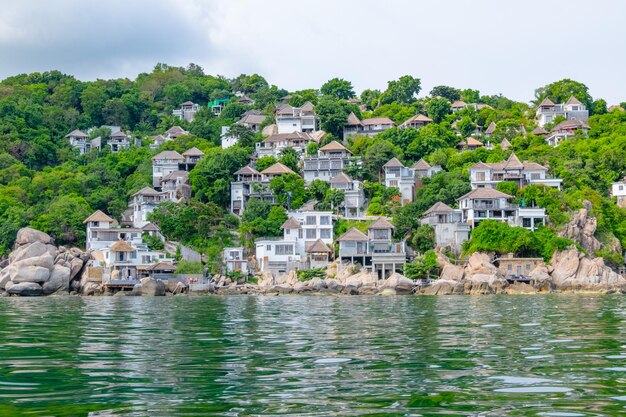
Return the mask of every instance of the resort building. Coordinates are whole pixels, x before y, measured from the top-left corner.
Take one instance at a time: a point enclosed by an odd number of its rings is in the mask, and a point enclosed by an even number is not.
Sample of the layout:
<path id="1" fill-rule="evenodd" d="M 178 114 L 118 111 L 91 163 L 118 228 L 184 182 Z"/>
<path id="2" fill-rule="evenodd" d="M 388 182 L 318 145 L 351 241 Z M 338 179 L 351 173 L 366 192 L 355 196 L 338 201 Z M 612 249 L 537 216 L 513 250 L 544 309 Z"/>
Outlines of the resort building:
<path id="1" fill-rule="evenodd" d="M 560 123 L 553 128 L 548 136 L 546 136 L 546 143 L 554 147 L 558 146 L 562 141 L 569 138 L 573 136 L 578 132 L 582 132 L 586 136 L 590 129 L 589 125 L 586 122 L 577 120 L 567 120 Z"/>
<path id="2" fill-rule="evenodd" d="M 303 154 L 309 144 L 316 141 L 310 134 L 301 132 L 292 132 L 290 133 L 281 133 L 269 136 L 261 142 L 256 144 L 256 157 L 273 156 L 278 159 L 282 151 L 286 148 L 292 148 L 300 154 Z"/>
<path id="3" fill-rule="evenodd" d="M 450 106 L 452 113 L 453 113 L 466 109 L 468 106 L 464 101 L 458 100 L 456 101 L 454 101 Z"/>
<path id="4" fill-rule="evenodd" d="M 187 135 L 190 133 L 179 126 L 173 126 L 165 132 L 165 138 L 169 140 L 173 140 L 181 136 Z"/>
<path id="5" fill-rule="evenodd" d="M 354 180 L 342 171 L 330 180 L 330 189 L 340 190 L 344 192 L 344 200 L 341 208 L 345 217 L 361 217 L 366 211 L 366 202 L 362 183 L 358 180 Z"/>
<path id="6" fill-rule="evenodd" d="M 412 168 L 405 167 L 398 159 L 394 157 L 383 166 L 384 174 L 385 187 L 393 187 L 399 189 L 401 196 L 401 205 L 406 205 L 414 200 L 415 184 L 416 183 L 415 172 Z"/>
<path id="7" fill-rule="evenodd" d="M 620 181 L 612 183 L 611 192 L 611 196 L 616 199 L 617 204 L 619 207 L 626 208 L 626 177 Z"/>
<path id="8" fill-rule="evenodd" d="M 356 135 L 360 135 L 372 137 L 382 132 L 395 126 L 395 123 L 387 117 L 371 118 L 359 120 L 353 112 L 350 112 L 343 130 L 343 140 L 345 141 L 349 136 Z"/>
<path id="9" fill-rule="evenodd" d="M 562 179 L 550 178 L 547 176 L 548 168 L 536 163 L 527 161 L 521 162 L 513 152 L 506 161 L 495 163 L 488 163 L 478 162 L 469 168 L 470 180 L 472 189 L 483 188 L 496 188 L 497 184 L 504 181 L 511 182 L 515 182 L 520 188 L 531 184 L 543 185 L 561 189 Z"/>
<path id="10" fill-rule="evenodd" d="M 275 275 L 284 274 L 297 269 L 311 269 L 327 267 L 333 251 L 331 248 L 333 243 L 333 225 L 332 212 L 316 211 L 297 211 L 288 213 L 288 220 L 280 227 L 283 231 L 283 237 L 279 239 L 273 238 L 263 238 L 255 240 L 256 254 L 256 259 L 259 271 L 269 272 Z"/>
<path id="11" fill-rule="evenodd" d="M 484 133 L 484 135 L 486 138 L 490 138 L 493 134 L 495 131 L 497 126 L 495 122 L 491 121 Z"/>
<path id="12" fill-rule="evenodd" d="M 462 222 L 462 215 L 461 210 L 455 210 L 441 202 L 437 202 L 422 215 L 420 222 L 423 225 L 427 225 L 433 228 L 435 233 L 435 238 L 437 246 L 444 248 L 449 248 L 457 254 L 461 252 L 463 242 L 469 239 L 470 226 Z"/>
<path id="13" fill-rule="evenodd" d="M 196 165 L 204 156 L 204 152 L 195 147 L 193 147 L 183 152 L 182 156 L 184 157 L 184 162 L 178 167 L 185 171 L 191 171 Z"/>
<path id="14" fill-rule="evenodd" d="M 243 115 L 240 120 L 235 124 L 239 125 L 244 126 L 250 129 L 256 133 L 261 131 L 261 127 L 262 123 L 266 120 L 267 116 L 261 114 L 260 110 L 247 110 Z M 239 141 L 236 137 L 229 135 L 230 130 L 230 126 L 223 126 L 221 134 L 221 145 L 223 149 L 233 146 Z"/>
<path id="15" fill-rule="evenodd" d="M 548 98 L 546 98 L 541 102 L 536 111 L 536 117 L 539 127 L 543 127 L 547 124 L 552 123 L 556 117 L 562 117 L 568 120 L 576 120 L 582 122 L 587 122 L 589 115 L 589 111 L 585 108 L 587 107 L 572 95 L 565 104 L 556 104 Z"/>
<path id="16" fill-rule="evenodd" d="M 149 223 L 148 216 L 161 202 L 166 200 L 166 195 L 155 190 L 153 188 L 145 187 L 133 195 L 128 205 L 131 210 L 132 208 L 132 222 L 134 227 L 140 228 Z"/>
<path id="17" fill-rule="evenodd" d="M 477 188 L 459 198 L 459 206 L 461 210 L 461 222 L 466 223 L 472 229 L 478 225 L 480 221 L 489 219 L 508 223 L 511 226 L 519 226 L 533 231 L 545 224 L 547 216 L 544 208 L 520 206 L 511 203 L 513 197 L 497 190 L 489 188 Z"/>
<path id="18" fill-rule="evenodd" d="M 280 163 L 275 164 L 260 172 L 249 166 L 243 168 L 234 173 L 236 180 L 231 183 L 231 202 L 230 207 L 232 214 L 241 215 L 245 209 L 250 198 L 256 198 L 274 203 L 274 195 L 270 188 L 270 180 L 279 176 L 287 174 L 295 174 L 292 170 Z"/>
<path id="19" fill-rule="evenodd" d="M 177 117 L 181 120 L 185 120 L 189 122 L 192 122 L 194 118 L 200 107 L 199 105 L 194 103 L 190 101 L 188 101 L 181 104 L 179 108 L 174 110 L 172 114 Z"/>
<path id="20" fill-rule="evenodd" d="M 465 140 L 462 141 L 457 144 L 457 148 L 461 150 L 475 150 L 484 146 L 484 144 L 480 141 L 470 136 Z"/>
<path id="21" fill-rule="evenodd" d="M 327 182 L 335 177 L 351 164 L 352 154 L 349 150 L 337 141 L 333 141 L 328 144 L 319 148 L 317 155 L 304 158 L 303 163 L 303 176 L 306 183 L 308 184 L 317 179 Z"/>
<path id="22" fill-rule="evenodd" d="M 191 197 L 191 188 L 188 182 L 188 172 L 179 170 L 171 173 L 162 178 L 161 185 L 163 201 L 179 202 L 182 199 L 187 199 Z"/>
<path id="23" fill-rule="evenodd" d="M 184 156 L 175 151 L 163 151 L 152 158 L 153 174 L 153 187 L 160 188 L 161 184 L 163 178 L 171 173 L 179 170 L 179 164 L 182 164 L 186 161 Z"/>
<path id="24" fill-rule="evenodd" d="M 223 260 L 224 269 L 226 273 L 230 273 L 237 272 L 246 275 L 248 274 L 248 261 L 245 256 L 245 251 L 243 247 L 226 247 L 223 251 Z"/>
<path id="25" fill-rule="evenodd" d="M 543 264 L 543 258 L 520 258 L 516 257 L 511 253 L 510 253 L 502 257 L 494 259 L 494 263 L 498 268 L 499 272 L 507 279 L 528 279 L 531 271 L 541 264 Z"/>
<path id="26" fill-rule="evenodd" d="M 386 279 L 395 272 L 402 273 L 406 259 L 406 251 L 404 242 L 393 242 L 392 237 L 394 226 L 381 216 L 368 227 L 367 235 L 355 228 L 351 228 L 338 239 L 340 266 L 342 268 L 357 264 L 369 272 L 375 273 L 379 280 Z"/>
<path id="27" fill-rule="evenodd" d="M 69 139 L 70 146 L 71 146 L 79 150 L 79 154 L 82 155 L 90 151 L 91 147 L 91 143 L 88 139 L 88 135 L 81 131 L 77 129 L 64 136 Z"/>
<path id="28" fill-rule="evenodd" d="M 442 167 L 440 165 L 436 165 L 432 166 L 423 159 L 421 159 L 413 165 L 412 168 L 414 171 L 416 180 L 420 181 L 424 178 L 429 178 L 437 173 L 442 171 Z"/>
<path id="29" fill-rule="evenodd" d="M 398 127 L 402 129 L 409 128 L 418 129 L 432 123 L 434 121 L 428 117 L 421 114 L 418 114 L 408 119 Z"/>
<path id="30" fill-rule="evenodd" d="M 284 104 L 278 107 L 276 111 L 275 116 L 278 134 L 284 134 L 296 132 L 305 132 L 309 133 L 318 130 L 318 120 L 315 114 L 313 103 L 307 102 L 300 107 L 293 107 L 288 104 Z"/>
<path id="31" fill-rule="evenodd" d="M 120 130 L 114 133 L 112 133 L 107 143 L 111 150 L 111 152 L 115 153 L 129 148 L 130 146 L 129 136 Z"/>

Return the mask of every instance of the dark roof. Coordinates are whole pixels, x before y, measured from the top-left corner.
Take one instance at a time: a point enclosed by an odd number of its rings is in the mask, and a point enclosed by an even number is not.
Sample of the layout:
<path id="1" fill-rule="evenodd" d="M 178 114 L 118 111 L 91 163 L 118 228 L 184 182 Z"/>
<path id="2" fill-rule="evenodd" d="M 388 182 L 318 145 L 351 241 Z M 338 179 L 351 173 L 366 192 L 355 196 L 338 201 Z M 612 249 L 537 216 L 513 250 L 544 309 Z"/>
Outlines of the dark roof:
<path id="1" fill-rule="evenodd" d="M 404 167 L 404 165 L 395 157 L 394 157 L 382 166 L 384 167 L 382 168 L 389 168 Z"/>
<path id="2" fill-rule="evenodd" d="M 460 201 L 467 198 L 472 199 L 482 199 L 480 198 L 489 199 L 504 198 L 509 199 L 513 197 L 496 189 L 486 188 L 477 188 L 464 195 L 459 198 Z"/>
<path id="3" fill-rule="evenodd" d="M 299 221 L 292 217 L 290 217 L 281 225 L 281 229 L 300 229 L 301 227 L 301 223 L 300 225 Z"/>
<path id="4" fill-rule="evenodd" d="M 369 241 L 368 237 L 364 233 L 357 229 L 353 227 L 347 231 L 340 237 L 336 240 L 339 241 Z"/>
<path id="5" fill-rule="evenodd" d="M 348 175 L 343 172 L 341 172 L 338 174 L 330 180 L 330 184 L 341 184 L 352 183 L 353 180 Z"/>
<path id="6" fill-rule="evenodd" d="M 74 130 L 65 136 L 66 137 L 87 137 L 88 135 L 81 131 L 77 129 L 75 130 Z"/>
<path id="7" fill-rule="evenodd" d="M 383 217 L 380 217 L 369 226 L 368 229 L 394 229 L 394 226 L 387 220 Z"/>
<path id="8" fill-rule="evenodd" d="M 185 159 L 182 155 L 175 151 L 171 151 L 167 150 L 169 151 L 163 151 L 153 157 L 152 160 L 163 160 L 167 159 L 172 160 L 183 160 Z"/>
<path id="9" fill-rule="evenodd" d="M 331 249 L 320 239 L 317 239 L 307 250 L 306 248 L 306 252 L 311 253 L 331 253 Z"/>
<path id="10" fill-rule="evenodd" d="M 412 168 L 418 170 L 427 170 L 431 168 L 431 166 L 432 165 L 428 164 L 423 158 L 414 164 Z"/>
<path id="11" fill-rule="evenodd" d="M 234 173 L 234 175 L 260 175 L 260 173 L 255 169 L 249 166 L 246 166 L 242 168 Z"/>

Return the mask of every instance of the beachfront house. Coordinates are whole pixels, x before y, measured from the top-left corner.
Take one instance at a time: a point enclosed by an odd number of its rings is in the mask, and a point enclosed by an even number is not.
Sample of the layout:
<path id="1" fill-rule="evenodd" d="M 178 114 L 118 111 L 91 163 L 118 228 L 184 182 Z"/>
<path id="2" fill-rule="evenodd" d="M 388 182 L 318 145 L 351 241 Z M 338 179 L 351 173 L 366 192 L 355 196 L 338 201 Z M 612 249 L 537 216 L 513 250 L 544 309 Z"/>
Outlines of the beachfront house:
<path id="1" fill-rule="evenodd" d="M 529 279 L 531 271 L 543 263 L 543 258 L 525 258 L 515 257 L 513 253 L 509 253 L 501 257 L 494 259 L 494 263 L 498 268 L 501 275 L 508 279 Z"/>
<path id="2" fill-rule="evenodd" d="M 548 98 L 545 98 L 539 105 L 536 111 L 536 119 L 539 127 L 543 127 L 547 124 L 551 123 L 558 117 L 562 117 L 568 120 L 576 120 L 582 122 L 587 122 L 589 115 L 589 111 L 587 110 L 585 105 L 573 96 L 571 96 L 566 103 L 556 104 Z"/>
<path id="3" fill-rule="evenodd" d="M 246 275 L 248 274 L 248 261 L 245 255 L 245 251 L 243 247 L 225 247 L 222 253 L 222 260 L 226 273 L 230 273 L 237 272 Z"/>
<path id="4" fill-rule="evenodd" d="M 395 272 L 402 273 L 407 256 L 404 242 L 394 242 L 392 238 L 394 226 L 382 217 L 380 217 L 367 228 L 367 235 L 353 227 L 346 232 L 337 240 L 339 244 L 339 252 L 340 268 L 346 268 L 358 264 L 367 271 L 375 273 L 379 280 L 386 279 Z"/>

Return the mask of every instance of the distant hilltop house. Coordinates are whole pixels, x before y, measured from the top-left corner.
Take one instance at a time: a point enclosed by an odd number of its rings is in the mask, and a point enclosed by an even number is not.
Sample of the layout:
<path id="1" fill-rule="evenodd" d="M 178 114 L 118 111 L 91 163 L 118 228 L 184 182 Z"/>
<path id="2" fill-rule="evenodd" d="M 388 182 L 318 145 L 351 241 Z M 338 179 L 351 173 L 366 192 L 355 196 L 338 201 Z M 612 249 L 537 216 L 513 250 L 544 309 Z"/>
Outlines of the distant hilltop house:
<path id="1" fill-rule="evenodd" d="M 89 152 L 91 148 L 91 144 L 88 139 L 88 135 L 81 131 L 77 129 L 64 136 L 69 139 L 70 145 L 71 146 L 79 150 L 80 155 L 82 155 Z"/>
<path id="2" fill-rule="evenodd" d="M 152 158 L 153 174 L 153 187 L 161 189 L 163 186 L 163 181 L 171 174 L 178 171 L 183 171 L 188 172 L 192 170 L 200 160 L 204 157 L 204 153 L 196 147 L 192 147 L 181 154 L 175 151 L 163 151 L 159 153 Z"/>
<path id="3" fill-rule="evenodd" d="M 92 149 L 97 149 L 99 152 L 102 148 L 102 137 L 97 137 L 92 140 L 87 139 L 89 135 L 77 129 L 66 135 L 69 140 L 71 146 L 79 150 L 80 155 L 87 153 Z M 102 126 L 109 128 L 112 132 L 107 144 L 112 152 L 115 153 L 130 148 L 130 133 L 124 133 L 119 126 Z M 90 129 L 89 133 L 94 129 Z"/>
<path id="4" fill-rule="evenodd" d="M 358 118 L 352 111 L 348 116 L 346 123 L 343 130 L 343 138 L 344 142 L 348 137 L 355 135 L 370 136 L 374 136 L 390 128 L 395 127 L 395 123 L 391 119 L 384 117 L 371 118 L 360 120 Z"/>
<path id="5" fill-rule="evenodd" d="M 115 153 L 122 150 L 128 149 L 130 146 L 129 135 L 121 131 L 117 131 L 119 132 L 112 133 L 108 141 L 108 145 L 111 149 L 111 152 Z"/>
<path id="6" fill-rule="evenodd" d="M 152 138 L 152 142 L 150 145 L 150 150 L 156 150 L 166 142 L 177 138 L 181 136 L 189 134 L 190 133 L 179 126 L 174 126 L 169 129 L 162 135 L 157 135 Z"/>
<path id="7" fill-rule="evenodd" d="M 314 105 L 307 101 L 300 107 L 294 107 L 288 104 L 282 104 L 276 109 L 275 116 L 278 134 L 286 134 L 296 132 L 302 132 L 309 133 L 317 131 L 319 122 L 314 110 Z"/>
<path id="8" fill-rule="evenodd" d="M 589 115 L 589 113 L 585 105 L 573 96 L 571 96 L 566 103 L 560 104 L 556 104 L 546 97 L 539 105 L 536 111 L 536 118 L 539 127 L 543 127 L 547 124 L 552 123 L 556 117 L 563 117 L 568 120 L 577 120 L 581 122 L 587 122 Z"/>
<path id="9" fill-rule="evenodd" d="M 578 120 L 565 120 L 560 123 L 553 128 L 549 134 L 547 134 L 545 139 L 547 144 L 554 147 L 558 146 L 562 141 L 567 139 L 575 135 L 579 131 L 583 133 L 586 137 L 590 129 L 590 127 L 586 122 Z"/>
<path id="10" fill-rule="evenodd" d="M 200 107 L 199 105 L 190 101 L 185 101 L 187 102 L 182 103 L 178 109 L 173 110 L 172 114 L 177 117 L 181 120 L 185 120 L 189 122 L 192 122 L 194 118 Z"/>
<path id="11" fill-rule="evenodd" d="M 459 206 L 461 210 L 461 221 L 473 229 L 482 221 L 490 219 L 507 223 L 511 226 L 520 226 L 532 231 L 544 225 L 547 217 L 544 208 L 520 206 L 511 203 L 513 197 L 507 194 L 491 188 L 477 188 L 459 198 Z"/>
<path id="12" fill-rule="evenodd" d="M 441 166 L 432 166 L 422 159 L 421 159 L 411 167 L 406 167 L 401 161 L 394 157 L 383 165 L 384 177 L 384 183 L 387 188 L 393 187 L 399 189 L 401 196 L 401 203 L 403 206 L 415 200 L 415 189 L 420 185 L 423 178 L 428 178 L 442 170 Z"/>
<path id="13" fill-rule="evenodd" d="M 344 194 L 344 201 L 342 207 L 344 217 L 360 217 L 366 211 L 366 202 L 364 192 L 363 183 L 358 180 L 354 180 L 348 175 L 342 172 L 330 179 L 330 188 L 336 190 L 341 190 Z"/>
<path id="14" fill-rule="evenodd" d="M 475 150 L 484 146 L 484 144 L 480 141 L 471 136 L 466 139 L 462 141 L 457 144 L 457 148 L 461 150 Z"/>
<path id="15" fill-rule="evenodd" d="M 497 184 L 504 181 L 515 182 L 520 188 L 531 184 L 539 184 L 561 189 L 562 179 L 552 178 L 547 177 L 548 168 L 536 163 L 527 161 L 521 162 L 513 152 L 507 160 L 497 163 L 488 163 L 478 162 L 469 168 L 470 180 L 472 189 L 483 188 L 495 188 Z"/>
<path id="16" fill-rule="evenodd" d="M 434 121 L 430 118 L 421 114 L 418 114 L 408 119 L 399 126 L 402 129 L 408 128 L 419 129 L 433 122 Z"/>
<path id="17" fill-rule="evenodd" d="M 382 217 L 380 217 L 368 227 L 366 235 L 355 227 L 350 229 L 337 239 L 339 246 L 339 252 L 340 268 L 344 268 L 358 264 L 367 271 L 375 273 L 379 280 L 388 278 L 395 272 L 402 273 L 407 259 L 406 247 L 404 242 L 394 242 L 392 238 L 394 227 L 390 222 Z"/>
<path id="18" fill-rule="evenodd" d="M 293 270 L 323 268 L 327 267 L 334 251 L 331 249 L 333 242 L 333 219 L 332 212 L 326 211 L 303 211 L 288 212 L 288 218 L 281 227 L 283 234 L 283 238 L 260 238 L 255 241 L 255 255 L 259 271 L 268 272 L 274 275 L 285 274 Z"/>
<path id="19" fill-rule="evenodd" d="M 351 164 L 352 154 L 345 146 L 336 141 L 333 141 L 318 149 L 317 155 L 313 156 L 305 157 L 303 163 L 303 176 L 306 183 L 308 184 L 317 179 L 323 181 L 327 182 L 335 177 Z M 360 164 L 362 158 L 356 158 Z"/>
<path id="20" fill-rule="evenodd" d="M 471 103 L 469 104 L 461 100 L 458 100 L 451 103 L 450 107 L 452 112 L 455 113 L 462 110 L 469 108 L 472 108 L 479 111 L 485 108 L 493 109 L 493 107 L 487 104 L 481 103 Z"/>
<path id="21" fill-rule="evenodd" d="M 281 163 L 277 163 L 260 172 L 250 166 L 246 166 L 234 173 L 236 179 L 231 184 L 231 202 L 230 207 L 232 214 L 241 215 L 246 208 L 248 199 L 255 198 L 274 203 L 274 196 L 269 186 L 272 179 L 286 174 L 296 174 L 290 169 Z"/>

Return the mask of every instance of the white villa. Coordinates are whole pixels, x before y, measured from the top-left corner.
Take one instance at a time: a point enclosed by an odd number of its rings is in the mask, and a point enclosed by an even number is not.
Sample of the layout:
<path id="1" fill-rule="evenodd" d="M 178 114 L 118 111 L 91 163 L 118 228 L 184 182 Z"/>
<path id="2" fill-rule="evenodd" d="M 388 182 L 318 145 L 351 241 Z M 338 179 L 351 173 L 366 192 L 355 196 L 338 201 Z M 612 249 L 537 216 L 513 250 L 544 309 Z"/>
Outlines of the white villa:
<path id="1" fill-rule="evenodd" d="M 480 221 L 490 219 L 508 223 L 511 226 L 520 226 L 533 231 L 539 227 L 545 225 L 547 216 L 544 208 L 519 206 L 511 203 L 513 197 L 497 190 L 489 188 L 477 188 L 459 198 L 459 206 L 461 210 L 461 222 L 469 225 L 472 229 L 478 225 Z"/>
<path id="2" fill-rule="evenodd" d="M 394 157 L 383 166 L 385 178 L 385 187 L 393 187 L 399 189 L 401 196 L 401 205 L 406 205 L 414 200 L 415 184 L 416 181 L 415 176 L 415 170 L 404 166 L 398 159 Z"/>
<path id="3" fill-rule="evenodd" d="M 306 183 L 308 184 L 317 179 L 327 182 L 342 172 L 345 167 L 349 166 L 353 154 L 345 147 L 337 141 L 333 141 L 328 144 L 319 148 L 317 155 L 304 158 L 303 165 L 303 176 Z"/>
<path id="4" fill-rule="evenodd" d="M 550 133 L 546 137 L 546 143 L 551 146 L 555 147 L 559 145 L 562 141 L 571 137 L 575 135 L 577 131 L 581 132 L 586 136 L 590 129 L 590 126 L 586 122 L 578 120 L 567 120 L 560 123 L 552 129 Z"/>
<path id="5" fill-rule="evenodd" d="M 293 107 L 288 104 L 284 104 L 278 107 L 275 114 L 277 128 L 278 134 L 281 134 L 297 132 L 305 132 L 310 133 L 318 130 L 318 120 L 315 114 L 313 103 L 307 102 L 300 107 Z"/>
<path id="6" fill-rule="evenodd" d="M 626 177 L 620 181 L 612 183 L 611 192 L 611 196 L 616 198 L 618 207 L 626 207 Z"/>
<path id="7" fill-rule="evenodd" d="M 163 151 L 152 158 L 153 172 L 153 187 L 161 188 L 162 179 L 173 172 L 179 170 L 179 164 L 184 164 L 185 160 L 185 157 L 176 151 Z"/>
<path id="8" fill-rule="evenodd" d="M 181 120 L 185 120 L 189 122 L 192 122 L 194 118 L 200 107 L 199 105 L 194 103 L 190 101 L 188 101 L 181 104 L 179 108 L 173 110 L 172 114 L 177 117 Z"/>
<path id="9" fill-rule="evenodd" d="M 547 176 L 548 168 L 536 163 L 527 161 L 521 162 L 513 152 L 506 161 L 495 163 L 488 163 L 478 162 L 469 168 L 470 180 L 472 189 L 483 188 L 496 188 L 497 184 L 504 181 L 516 182 L 520 188 L 531 184 L 545 185 L 556 188 L 561 189 L 562 179 L 550 178 Z"/>
<path id="10" fill-rule="evenodd" d="M 256 257 L 259 271 L 269 272 L 275 275 L 284 274 L 296 269 L 306 269 L 325 268 L 328 264 L 333 251 L 331 248 L 333 243 L 333 223 L 332 212 L 314 211 L 296 211 L 288 213 L 288 219 L 281 227 L 284 236 L 280 239 L 271 239 L 263 238 L 255 241 Z"/>
<path id="11" fill-rule="evenodd" d="M 263 115 L 259 110 L 247 110 L 242 116 L 240 120 L 235 123 L 249 128 L 256 133 L 260 131 L 262 123 L 266 120 L 267 116 Z M 229 135 L 230 127 L 228 126 L 223 126 L 221 134 L 221 145 L 223 149 L 233 146 L 238 142 L 237 138 Z"/>
<path id="12" fill-rule="evenodd" d="M 370 118 L 368 119 L 360 120 L 352 111 L 348 117 L 343 130 L 343 140 L 345 141 L 349 136 L 356 135 L 362 135 L 372 137 L 379 133 L 380 133 L 395 126 L 395 123 L 387 117 Z"/>
<path id="13" fill-rule="evenodd" d="M 565 104 L 556 104 L 546 97 L 539 105 L 536 112 L 536 117 L 539 127 L 543 127 L 545 125 L 553 122 L 556 117 L 561 116 L 568 120 L 577 120 L 581 122 L 587 122 L 589 115 L 589 111 L 585 108 L 587 107 L 572 95 Z"/>
<path id="14" fill-rule="evenodd" d="M 157 191 L 152 188 L 145 187 L 133 195 L 130 200 L 128 206 L 132 211 L 132 223 L 134 227 L 141 228 L 149 223 L 148 216 L 161 202 L 166 200 L 166 194 Z"/>
<path id="15" fill-rule="evenodd" d="M 342 171 L 330 180 L 330 188 L 343 191 L 344 192 L 343 213 L 344 217 L 359 217 L 366 212 L 366 202 L 364 192 L 363 185 L 359 180 L 354 180 Z"/>
<path id="16" fill-rule="evenodd" d="M 222 259 L 224 266 L 224 270 L 231 273 L 234 272 L 239 272 L 245 275 L 249 274 L 248 273 L 248 261 L 245 257 L 245 252 L 243 247 L 225 247 L 222 253 Z"/>
<path id="17" fill-rule="evenodd" d="M 234 173 L 236 180 L 231 183 L 231 200 L 230 209 L 233 214 L 241 215 L 245 209 L 250 198 L 256 198 L 272 202 L 274 201 L 274 195 L 269 187 L 271 179 L 284 174 L 296 174 L 290 169 L 281 163 L 277 163 L 260 172 L 249 166 L 243 168 Z"/>
<path id="18" fill-rule="evenodd" d="M 130 146 L 129 136 L 121 130 L 111 134 L 107 144 L 111 148 L 111 152 L 115 153 L 129 148 Z"/>
<path id="19" fill-rule="evenodd" d="M 412 167 L 415 173 L 415 177 L 417 181 L 419 181 L 424 178 L 429 178 L 438 173 L 442 171 L 442 167 L 440 165 L 436 165 L 432 166 L 423 159 L 418 160 Z"/>
<path id="20" fill-rule="evenodd" d="M 290 133 L 280 133 L 272 135 L 266 138 L 261 142 L 256 144 L 256 157 L 273 156 L 278 159 L 282 150 L 286 148 L 290 147 L 297 151 L 300 155 L 305 152 L 308 145 L 313 142 L 318 142 L 314 137 L 307 133 L 299 132 L 292 132 Z"/>
<path id="21" fill-rule="evenodd" d="M 460 209 L 456 210 L 441 202 L 437 202 L 423 214 L 420 220 L 420 224 L 430 226 L 434 229 L 436 242 L 437 246 L 442 247 L 448 247 L 457 254 L 461 252 L 463 242 L 469 239 L 470 228 L 466 223 L 462 223 L 462 214 Z"/>
<path id="22" fill-rule="evenodd" d="M 69 139 L 70 145 L 71 146 L 79 150 L 80 156 L 90 151 L 91 147 L 91 143 L 88 139 L 88 135 L 81 131 L 77 129 L 64 136 Z"/>
<path id="23" fill-rule="evenodd" d="M 392 242 L 393 225 L 384 218 L 380 217 L 368 227 L 368 231 L 367 235 L 355 228 L 351 228 L 338 239 L 339 247 L 340 268 L 345 268 L 346 264 L 351 265 L 359 264 L 369 272 L 375 272 L 379 279 L 386 279 L 395 272 L 402 273 L 407 256 L 404 242 Z"/>

